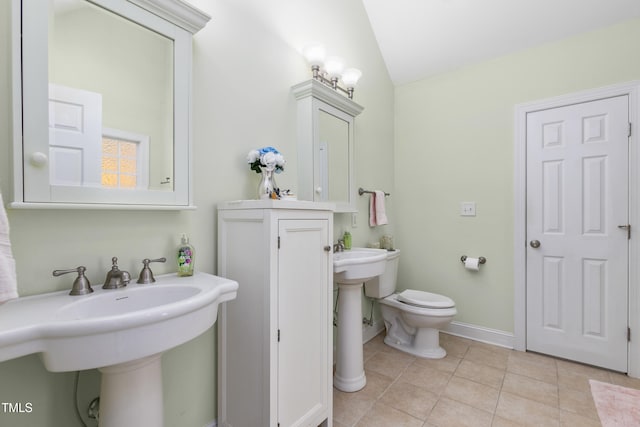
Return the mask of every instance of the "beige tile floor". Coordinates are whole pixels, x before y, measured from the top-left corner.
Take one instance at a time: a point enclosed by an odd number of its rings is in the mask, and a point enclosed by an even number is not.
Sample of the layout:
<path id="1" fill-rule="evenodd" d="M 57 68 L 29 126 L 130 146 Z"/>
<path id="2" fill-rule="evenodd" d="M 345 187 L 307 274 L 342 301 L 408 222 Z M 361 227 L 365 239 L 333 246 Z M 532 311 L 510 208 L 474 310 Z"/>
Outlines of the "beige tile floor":
<path id="1" fill-rule="evenodd" d="M 447 357 L 437 360 L 419 359 L 384 345 L 382 333 L 364 345 L 364 355 L 367 384 L 363 390 L 355 393 L 345 393 L 333 388 L 334 427 L 371 427 L 500 426 L 574 426 L 578 427 L 601 426 L 591 395 L 588 380 L 592 379 L 640 389 L 640 381 L 622 374 L 537 354 L 514 351 L 441 333 L 441 344 L 447 351 Z"/>

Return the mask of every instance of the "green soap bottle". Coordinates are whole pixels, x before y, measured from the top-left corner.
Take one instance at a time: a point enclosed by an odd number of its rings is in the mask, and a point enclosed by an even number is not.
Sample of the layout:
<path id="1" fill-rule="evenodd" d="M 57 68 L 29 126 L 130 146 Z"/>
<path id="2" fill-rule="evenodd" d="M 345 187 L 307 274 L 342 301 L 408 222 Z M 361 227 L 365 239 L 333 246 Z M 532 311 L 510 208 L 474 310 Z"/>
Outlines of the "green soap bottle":
<path id="1" fill-rule="evenodd" d="M 343 236 L 344 248 L 344 249 L 349 250 L 352 248 L 352 237 L 350 233 L 351 232 L 345 231 Z"/>
<path id="2" fill-rule="evenodd" d="M 194 272 L 194 263 L 195 251 L 193 247 L 189 242 L 189 239 L 184 232 L 181 237 L 181 242 L 177 250 L 177 258 L 178 270 L 177 274 L 181 277 L 188 276 L 192 276 Z"/>

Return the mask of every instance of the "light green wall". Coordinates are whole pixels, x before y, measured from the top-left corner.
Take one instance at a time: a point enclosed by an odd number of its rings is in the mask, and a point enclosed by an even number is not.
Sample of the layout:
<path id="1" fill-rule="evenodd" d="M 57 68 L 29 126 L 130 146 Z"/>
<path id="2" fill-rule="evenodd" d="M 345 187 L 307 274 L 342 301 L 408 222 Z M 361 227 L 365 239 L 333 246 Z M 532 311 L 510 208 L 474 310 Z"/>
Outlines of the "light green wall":
<path id="1" fill-rule="evenodd" d="M 273 145 L 286 155 L 286 171 L 278 176 L 278 184 L 284 188 L 296 189 L 295 101 L 289 87 L 311 77 L 299 50 L 306 42 L 321 41 L 364 73 L 354 99 L 366 108 L 356 121 L 356 185 L 393 191 L 393 89 L 360 1 L 328 0 L 320 3 L 309 0 L 218 0 L 191 0 L 193 4 L 213 16 L 212 21 L 194 38 L 193 107 L 195 194 L 196 211 L 172 212 L 8 210 L 14 255 L 16 259 L 20 294 L 24 296 L 71 288 L 70 277 L 52 278 L 52 269 L 86 265 L 90 281 L 95 285 L 103 281 L 113 256 L 119 256 L 120 267 L 137 274 L 143 257 L 171 257 L 181 232 L 188 232 L 197 251 L 196 268 L 209 273 L 216 273 L 216 206 L 220 201 L 254 198 L 259 175 L 249 170 L 245 157 L 250 149 Z M 167 426 L 203 426 L 216 418 L 216 335 L 213 329 L 192 341 L 163 355 L 163 375 L 165 382 L 165 418 Z M 75 425 L 72 400 L 73 373 L 47 373 L 36 355 L 0 363 L 0 402 L 34 402 L 34 411 L 28 415 L 8 415 L 0 412 L 0 425 L 25 426 L 41 425 L 66 427 Z M 0 1 L 0 189 L 7 203 L 10 189 L 11 104 L 9 51 L 10 3 Z M 355 245 L 375 240 L 393 226 L 372 230 L 367 225 L 366 197 L 358 200 L 358 228 L 352 230 Z M 85 412 L 88 402 L 99 392 L 97 371 L 86 371 L 80 377 L 81 412 Z M 350 215 L 336 215 L 336 235 L 350 228 Z M 154 266 L 155 275 L 176 270 L 172 263 Z M 388 208 L 393 219 L 393 207 L 391 203 Z"/>
<path id="2" fill-rule="evenodd" d="M 522 103 L 640 78 L 640 19 L 628 22 L 456 70 L 396 88 L 395 132 L 395 208 L 402 221 L 397 224 L 397 246 L 403 250 L 400 266 L 400 287 L 427 290 L 447 295 L 455 300 L 458 310 L 457 321 L 509 332 L 513 331 L 513 228 L 514 224 L 513 183 L 514 105 Z M 461 255 L 484 256 L 489 260 L 479 273 L 465 270 L 460 261 Z M 460 217 L 459 202 L 476 201 L 477 217 Z"/>

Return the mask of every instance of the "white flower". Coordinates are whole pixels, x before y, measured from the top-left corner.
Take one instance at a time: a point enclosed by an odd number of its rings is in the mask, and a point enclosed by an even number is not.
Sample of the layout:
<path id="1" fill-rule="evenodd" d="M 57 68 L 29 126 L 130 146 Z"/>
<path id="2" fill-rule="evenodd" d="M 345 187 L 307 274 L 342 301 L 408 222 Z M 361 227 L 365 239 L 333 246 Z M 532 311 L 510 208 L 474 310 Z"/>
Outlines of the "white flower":
<path id="1" fill-rule="evenodd" d="M 248 153 L 247 158 L 248 163 L 253 163 L 260 158 L 260 152 L 257 150 L 252 150 Z"/>
<path id="2" fill-rule="evenodd" d="M 261 163 L 268 167 L 272 167 L 271 168 L 275 167 L 276 163 L 276 154 L 272 152 L 266 152 L 268 153 L 264 153 L 261 159 Z"/>
<path id="3" fill-rule="evenodd" d="M 275 163 L 277 166 L 284 167 L 285 163 L 284 156 L 281 154 L 279 153 L 275 155 Z"/>

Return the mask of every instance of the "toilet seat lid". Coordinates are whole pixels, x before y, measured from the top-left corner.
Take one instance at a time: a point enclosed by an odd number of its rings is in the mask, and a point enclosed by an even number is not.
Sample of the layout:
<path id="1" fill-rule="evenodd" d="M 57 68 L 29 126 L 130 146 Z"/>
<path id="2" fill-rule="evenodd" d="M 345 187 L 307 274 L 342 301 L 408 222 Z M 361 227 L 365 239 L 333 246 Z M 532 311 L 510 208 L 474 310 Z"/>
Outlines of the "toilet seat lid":
<path id="1" fill-rule="evenodd" d="M 427 292 L 407 289 L 397 294 L 397 300 L 415 306 L 429 308 L 450 308 L 455 307 L 455 302 L 451 299 L 445 296 Z"/>

